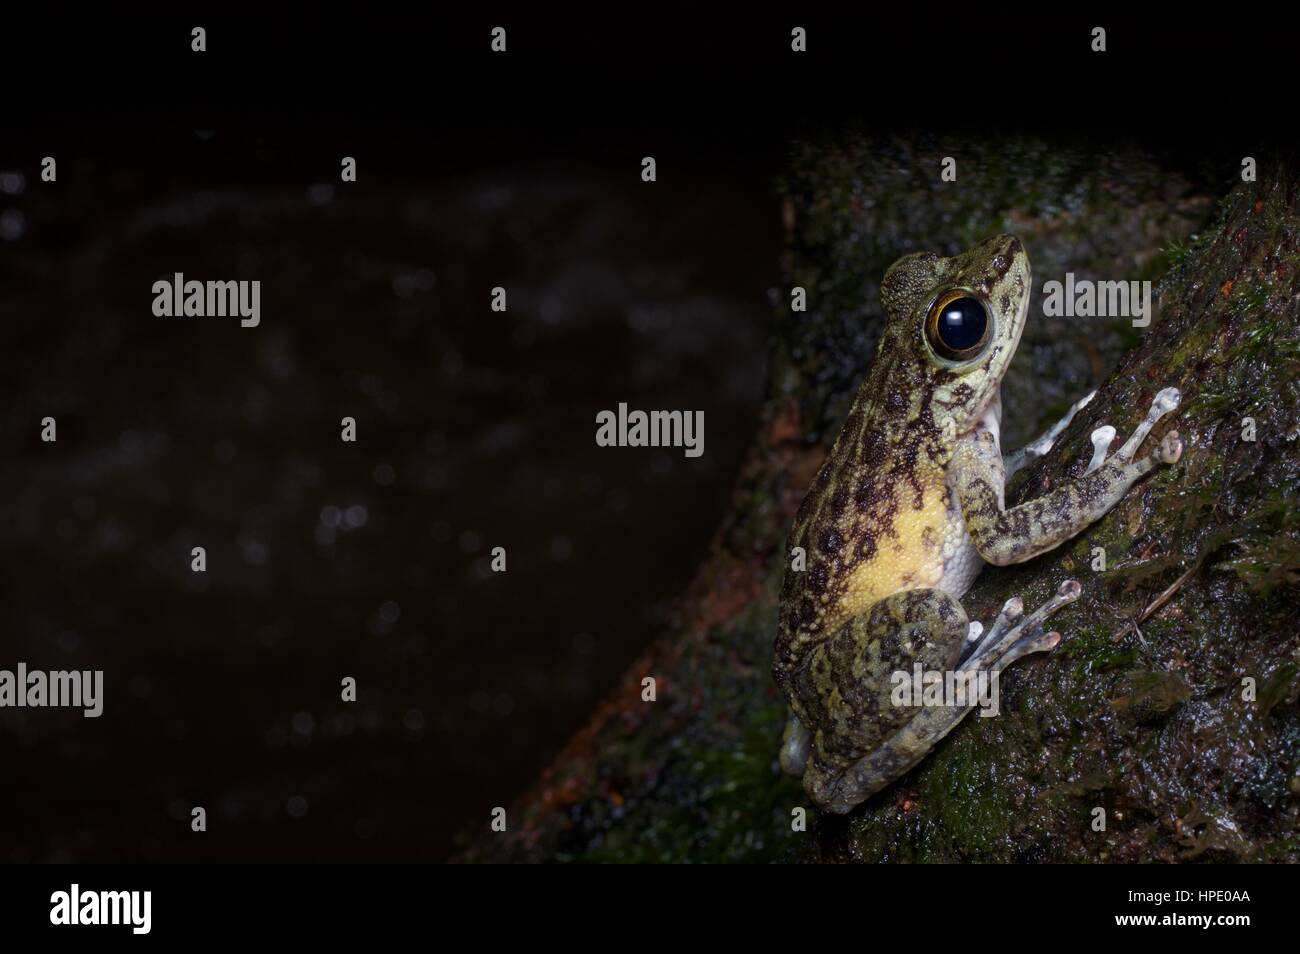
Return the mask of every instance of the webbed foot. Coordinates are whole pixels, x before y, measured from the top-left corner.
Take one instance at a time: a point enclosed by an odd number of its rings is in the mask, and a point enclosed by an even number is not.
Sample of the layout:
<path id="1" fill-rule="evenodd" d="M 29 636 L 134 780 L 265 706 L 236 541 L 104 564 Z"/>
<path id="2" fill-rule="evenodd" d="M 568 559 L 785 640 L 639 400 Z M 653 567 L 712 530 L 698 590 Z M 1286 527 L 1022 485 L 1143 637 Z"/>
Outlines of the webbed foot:
<path id="1" fill-rule="evenodd" d="M 1054 596 L 1027 616 L 1008 626 L 999 627 L 1012 603 L 1023 605 L 1018 597 L 1009 601 L 990 630 L 990 637 L 982 641 L 961 668 L 974 668 L 998 671 L 1025 655 L 1054 648 L 1060 638 L 1060 633 L 1043 633 L 1043 622 L 1052 614 L 1077 599 L 1081 593 L 1081 586 L 1076 580 L 1068 579 L 1061 583 Z"/>

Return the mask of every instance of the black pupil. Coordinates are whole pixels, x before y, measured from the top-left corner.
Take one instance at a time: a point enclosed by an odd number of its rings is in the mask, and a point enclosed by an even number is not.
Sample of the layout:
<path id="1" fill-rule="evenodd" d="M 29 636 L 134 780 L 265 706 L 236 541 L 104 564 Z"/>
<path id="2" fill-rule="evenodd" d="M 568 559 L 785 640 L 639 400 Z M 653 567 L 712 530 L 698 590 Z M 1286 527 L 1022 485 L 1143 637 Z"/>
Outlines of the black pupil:
<path id="1" fill-rule="evenodd" d="M 986 329 L 987 315 L 981 303 L 971 297 L 961 297 L 953 300 L 944 306 L 938 320 L 938 336 L 947 347 L 955 351 L 963 351 L 978 345 L 983 338 Z"/>

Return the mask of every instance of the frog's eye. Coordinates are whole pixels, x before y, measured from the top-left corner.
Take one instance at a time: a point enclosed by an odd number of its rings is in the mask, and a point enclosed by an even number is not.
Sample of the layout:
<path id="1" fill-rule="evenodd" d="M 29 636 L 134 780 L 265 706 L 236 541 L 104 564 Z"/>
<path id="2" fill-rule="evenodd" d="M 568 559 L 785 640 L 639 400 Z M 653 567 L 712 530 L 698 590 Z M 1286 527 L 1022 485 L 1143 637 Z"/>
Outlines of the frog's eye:
<path id="1" fill-rule="evenodd" d="M 954 361 L 967 361 L 981 354 L 991 337 L 992 322 L 986 304 L 970 292 L 962 289 L 954 289 L 940 295 L 931 307 L 925 326 L 925 335 L 930 346 L 939 357 Z"/>

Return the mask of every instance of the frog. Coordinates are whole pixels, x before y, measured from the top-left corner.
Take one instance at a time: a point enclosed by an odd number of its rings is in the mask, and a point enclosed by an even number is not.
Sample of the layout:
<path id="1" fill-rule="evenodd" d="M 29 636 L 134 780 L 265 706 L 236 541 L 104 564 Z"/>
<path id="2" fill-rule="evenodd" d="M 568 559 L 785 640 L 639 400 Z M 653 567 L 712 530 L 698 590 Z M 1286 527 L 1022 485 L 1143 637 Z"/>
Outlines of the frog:
<path id="1" fill-rule="evenodd" d="M 1184 445 L 1176 429 L 1142 447 L 1156 423 L 1179 406 L 1178 388 L 1162 388 L 1127 441 L 1111 454 L 1116 428 L 1103 424 L 1092 431 L 1093 454 L 1084 470 L 1032 499 L 1007 507 L 1005 483 L 1013 473 L 1049 452 L 1095 392 L 1080 399 L 1040 437 L 1009 455 L 1001 452 L 1002 383 L 1025 329 L 1031 296 L 1030 259 L 1019 237 L 995 235 L 950 258 L 929 251 L 907 254 L 888 268 L 879 289 L 885 320 L 876 352 L 829 452 L 798 508 L 788 541 L 791 555 L 782 584 L 772 674 L 790 707 L 779 751 L 780 769 L 798 778 L 816 806 L 832 813 L 846 813 L 913 769 L 976 705 L 895 705 L 893 674 L 915 670 L 994 676 L 1024 656 L 1052 651 L 1063 637 L 1044 625 L 1050 616 L 1080 597 L 1081 583 L 1066 578 L 1044 604 L 1027 614 L 1021 597 L 1009 598 L 989 625 L 970 620 L 960 601 L 984 566 L 1018 564 L 1050 552 L 1104 516 L 1146 474 L 1179 461 Z"/>

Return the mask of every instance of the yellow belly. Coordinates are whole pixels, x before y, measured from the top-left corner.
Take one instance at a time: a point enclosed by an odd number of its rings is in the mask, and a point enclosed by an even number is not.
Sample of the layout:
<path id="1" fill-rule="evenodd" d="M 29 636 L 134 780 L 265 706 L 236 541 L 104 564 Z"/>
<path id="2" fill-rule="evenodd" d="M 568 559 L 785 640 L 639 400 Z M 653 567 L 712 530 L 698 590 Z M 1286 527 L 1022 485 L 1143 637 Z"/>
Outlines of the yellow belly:
<path id="1" fill-rule="evenodd" d="M 943 576 L 943 543 L 948 516 L 946 490 L 941 486 L 925 490 L 920 509 L 914 507 L 915 502 L 910 486 L 905 492 L 908 499 L 900 502 L 892 522 L 893 532 L 876 534 L 877 546 L 873 557 L 854 568 L 849 577 L 839 607 L 845 619 L 866 612 L 877 600 L 901 590 L 938 586 Z"/>

